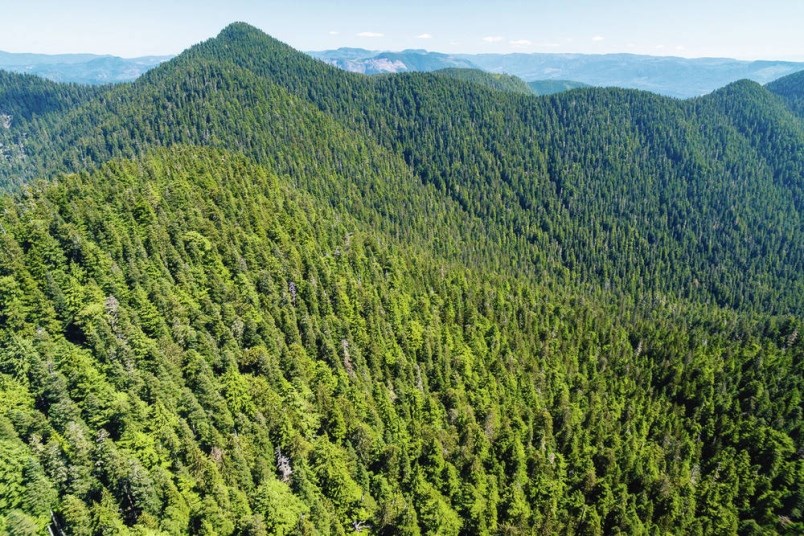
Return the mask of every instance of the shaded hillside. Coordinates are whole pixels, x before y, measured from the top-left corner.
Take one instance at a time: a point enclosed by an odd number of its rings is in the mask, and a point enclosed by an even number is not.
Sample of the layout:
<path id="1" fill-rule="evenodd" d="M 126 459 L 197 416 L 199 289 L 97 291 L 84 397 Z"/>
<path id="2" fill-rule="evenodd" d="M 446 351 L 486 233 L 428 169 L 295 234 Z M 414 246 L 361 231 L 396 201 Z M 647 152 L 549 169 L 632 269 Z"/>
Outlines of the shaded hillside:
<path id="1" fill-rule="evenodd" d="M 55 113 L 64 112 L 88 101 L 102 92 L 104 88 L 95 88 L 71 84 L 59 84 L 45 80 L 37 76 L 13 73 L 0 70 L 0 115 L 9 116 L 9 125 L 4 128 L 9 128 L 17 123 L 31 120 L 36 116 L 40 117 Z"/>
<path id="2" fill-rule="evenodd" d="M 780 96 L 791 110 L 801 118 L 804 118 L 804 70 L 776 80 L 766 85 L 767 89 Z"/>
<path id="3" fill-rule="evenodd" d="M 339 71 L 239 22 L 129 84 L 85 89 L 14 75 L 0 77 L 0 109 L 15 110 L 9 125 L 0 128 L 0 176 L 9 191 L 0 200 L 0 533 L 99 536 L 106 534 L 383 534 L 455 536 L 469 534 L 798 534 L 802 532 L 802 412 L 804 277 L 802 210 L 804 127 L 779 96 L 753 82 L 740 81 L 704 97 L 681 101 L 639 91 L 589 88 L 543 97 L 500 91 L 441 72 L 372 77 Z"/>

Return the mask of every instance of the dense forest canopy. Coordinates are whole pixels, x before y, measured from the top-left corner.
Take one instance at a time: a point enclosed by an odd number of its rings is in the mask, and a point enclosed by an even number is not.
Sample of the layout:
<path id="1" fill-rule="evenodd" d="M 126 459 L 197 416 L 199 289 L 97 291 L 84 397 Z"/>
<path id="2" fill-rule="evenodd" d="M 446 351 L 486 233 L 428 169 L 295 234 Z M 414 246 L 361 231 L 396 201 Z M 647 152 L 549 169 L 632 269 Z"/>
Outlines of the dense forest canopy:
<path id="1" fill-rule="evenodd" d="M 793 534 L 802 531 L 804 463 L 801 456 L 804 283 L 804 128 L 799 107 L 804 89 L 792 76 L 765 87 L 744 80 L 702 98 L 682 101 L 631 90 L 586 88 L 544 97 L 528 96 L 513 79 L 457 71 L 370 77 L 336 70 L 238 22 L 130 84 L 98 87 L 53 84 L 32 76 L 0 75 L 0 181 L 9 192 L 0 199 L 0 530 L 14 534 L 355 534 L 508 534 L 561 533 Z"/>

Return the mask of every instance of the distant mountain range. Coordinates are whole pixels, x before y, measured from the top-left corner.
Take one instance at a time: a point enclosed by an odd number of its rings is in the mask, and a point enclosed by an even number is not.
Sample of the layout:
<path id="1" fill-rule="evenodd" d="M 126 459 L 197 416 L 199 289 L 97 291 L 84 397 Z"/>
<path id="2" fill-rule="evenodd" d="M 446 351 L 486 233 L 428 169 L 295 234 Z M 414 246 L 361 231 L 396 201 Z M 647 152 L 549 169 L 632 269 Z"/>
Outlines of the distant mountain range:
<path id="1" fill-rule="evenodd" d="M 0 69 L 20 73 L 34 74 L 58 82 L 71 82 L 87 84 L 101 84 L 131 81 L 150 69 L 170 58 L 172 56 L 149 56 L 134 58 L 124 58 L 108 55 L 78 54 L 62 54 L 58 55 L 0 52 Z"/>
<path id="2" fill-rule="evenodd" d="M 694 59 L 623 54 L 590 55 L 586 54 L 444 54 L 415 49 L 398 52 L 381 52 L 350 48 L 307 53 L 312 56 L 348 71 L 372 74 L 387 72 L 430 71 L 454 67 L 473 68 L 495 73 L 504 73 L 516 76 L 528 82 L 547 80 L 572 81 L 593 86 L 610 86 L 645 90 L 672 97 L 685 98 L 702 95 L 740 79 L 748 79 L 762 84 L 804 69 L 804 63 L 780 61 L 745 61 L 721 58 L 700 58 Z"/>
<path id="3" fill-rule="evenodd" d="M 458 68 L 479 69 L 479 66 L 466 59 L 451 55 L 418 49 L 412 49 L 399 52 L 379 52 L 356 48 L 338 48 L 340 49 L 307 53 L 312 56 L 344 70 L 366 74 L 374 74 L 404 72 L 414 71 L 419 72 L 427 72 L 449 68 Z"/>
<path id="4" fill-rule="evenodd" d="M 429 72 L 446 69 L 471 69 L 518 77 L 527 84 L 506 83 L 510 88 L 528 86 L 538 95 L 549 94 L 584 86 L 617 87 L 645 90 L 672 97 L 687 98 L 706 94 L 737 80 L 748 79 L 763 84 L 804 69 L 804 62 L 770 61 L 746 61 L 718 58 L 703 58 L 693 59 L 625 54 L 592 55 L 588 54 L 447 54 L 418 49 L 410 49 L 399 52 L 375 51 L 357 48 L 340 48 L 336 50 L 306 52 L 311 56 L 347 71 L 371 75 L 388 73 Z M 133 81 L 148 70 L 171 58 L 171 56 L 147 56 L 135 58 L 122 58 L 110 55 L 72 54 L 55 55 L 0 52 L 0 70 L 37 75 L 53 81 L 89 84 L 101 84 Z M 466 74 L 461 77 L 477 79 L 476 74 Z"/>

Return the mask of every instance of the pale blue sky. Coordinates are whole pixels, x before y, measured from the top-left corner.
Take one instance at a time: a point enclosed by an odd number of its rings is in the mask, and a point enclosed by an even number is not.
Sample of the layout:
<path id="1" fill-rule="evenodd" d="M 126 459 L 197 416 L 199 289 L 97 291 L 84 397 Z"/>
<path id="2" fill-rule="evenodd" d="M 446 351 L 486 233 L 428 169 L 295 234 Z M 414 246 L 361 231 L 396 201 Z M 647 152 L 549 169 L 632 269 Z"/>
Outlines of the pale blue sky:
<path id="1" fill-rule="evenodd" d="M 622 52 L 657 55 L 734 57 L 744 59 L 777 59 L 804 60 L 804 0 L 686 0 L 664 1 L 642 0 L 410 0 L 404 1 L 366 0 L 330 1 L 230 0 L 225 2 L 201 0 L 70 0 L 0 0 L 0 50 L 15 52 L 65 53 L 70 52 L 108 53 L 127 57 L 156 54 L 174 54 L 215 34 L 228 23 L 237 20 L 248 22 L 300 50 L 318 50 L 347 46 L 387 50 L 418 48 L 447 52 L 572 52 L 595 53 Z"/>

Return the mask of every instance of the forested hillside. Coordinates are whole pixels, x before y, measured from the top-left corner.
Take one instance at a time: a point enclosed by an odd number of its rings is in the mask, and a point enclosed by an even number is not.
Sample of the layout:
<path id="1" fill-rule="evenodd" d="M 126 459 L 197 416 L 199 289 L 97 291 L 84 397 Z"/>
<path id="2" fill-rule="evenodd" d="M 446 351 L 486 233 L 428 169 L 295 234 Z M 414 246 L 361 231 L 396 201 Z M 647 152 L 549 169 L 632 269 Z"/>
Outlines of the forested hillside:
<path id="1" fill-rule="evenodd" d="M 128 162 L 116 161 L 91 174 L 72 175 L 3 201 L 2 306 L 3 483 L 7 526 L 42 527 L 52 517 L 71 534 L 93 534 L 109 527 L 204 533 L 318 531 L 337 534 L 364 523 L 381 532 L 449 534 L 519 532 L 535 527 L 547 532 L 635 532 L 657 528 L 686 534 L 724 532 L 757 525 L 780 529 L 798 520 L 801 463 L 794 450 L 801 428 L 799 320 L 754 320 L 723 311 L 655 305 L 649 318 L 569 291 L 560 292 L 450 265 L 366 229 L 241 157 L 230 153 L 179 149 Z"/>
<path id="2" fill-rule="evenodd" d="M 804 181 L 804 124 L 792 113 L 796 85 L 738 82 L 705 97 L 683 102 L 637 91 L 587 88 L 541 98 L 489 86 L 489 80 L 441 73 L 368 77 L 327 67 L 244 24 L 235 24 L 130 84 L 93 88 L 53 84 L 21 75 L 0 76 L 0 112 L 13 119 L 0 129 L 0 175 L 7 192 L 0 199 L 0 530 L 13 534 L 97 535 L 106 534 L 767 534 L 804 532 L 804 461 L 801 456 L 804 283 L 802 204 Z"/>
<path id="3" fill-rule="evenodd" d="M 16 74 L 0 70 L 0 114 L 9 117 L 7 129 L 16 123 L 29 121 L 35 117 L 46 117 L 69 109 L 88 101 L 102 92 L 103 88 L 92 87 L 73 84 L 59 84 L 32 75 Z"/>

